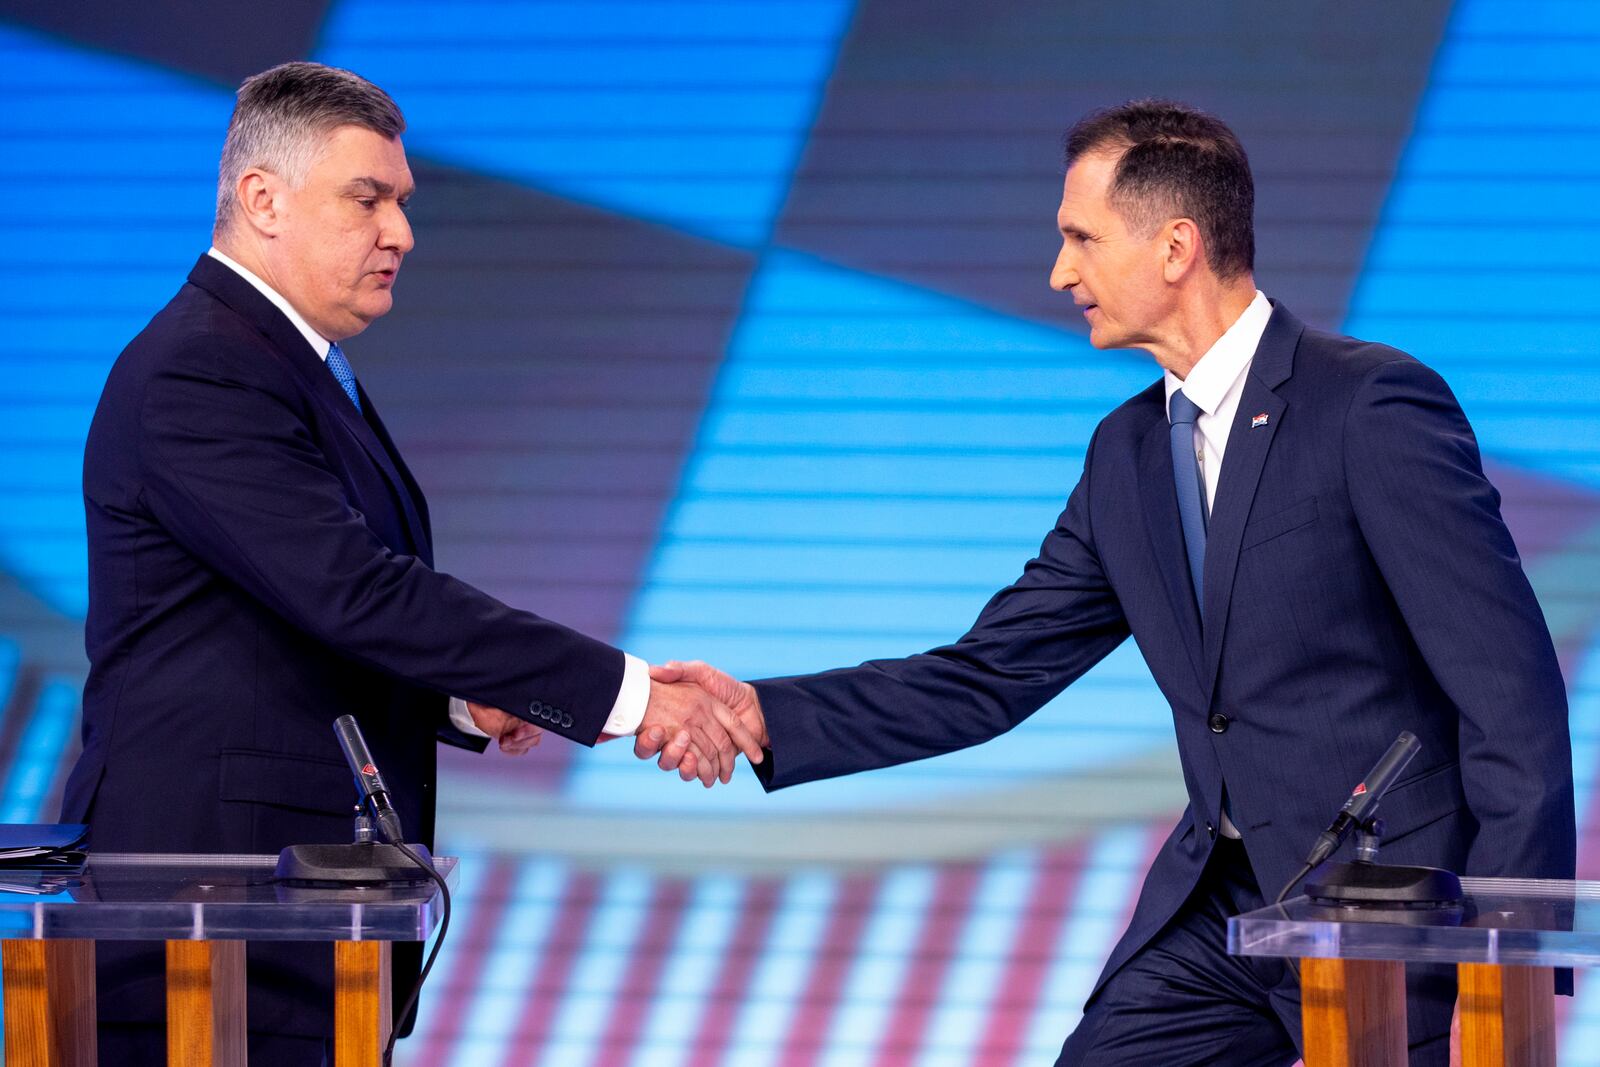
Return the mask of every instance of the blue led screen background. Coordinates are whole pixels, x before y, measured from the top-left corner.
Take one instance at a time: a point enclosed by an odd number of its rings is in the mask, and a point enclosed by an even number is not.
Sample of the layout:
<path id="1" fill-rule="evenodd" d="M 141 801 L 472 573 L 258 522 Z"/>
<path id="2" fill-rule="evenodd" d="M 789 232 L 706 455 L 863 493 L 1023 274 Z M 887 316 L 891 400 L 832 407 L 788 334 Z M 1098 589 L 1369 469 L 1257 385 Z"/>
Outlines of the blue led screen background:
<path id="1" fill-rule="evenodd" d="M 956 636 L 1034 551 L 1073 486 L 1097 418 L 1156 376 L 1142 353 L 1093 351 L 1068 300 L 1048 291 L 1062 129 L 1087 109 L 1141 95 L 1172 95 L 1217 111 L 1244 137 L 1258 178 L 1258 284 L 1311 322 L 1404 347 L 1445 373 L 1472 419 L 1560 652 L 1571 699 L 1583 877 L 1600 877 L 1593 782 L 1600 728 L 1600 280 L 1589 252 L 1600 233 L 1600 6 L 1577 0 L 1325 4 L 644 0 L 338 0 L 258 5 L 183 0 L 141 9 L 89 3 L 0 2 L 0 666 L 0 822 L 51 817 L 74 752 L 86 590 L 79 473 L 83 435 L 108 366 L 207 247 L 217 154 L 238 79 L 286 58 L 312 58 L 357 70 L 388 88 L 408 114 L 416 238 L 390 315 L 344 347 L 431 497 L 440 567 L 649 658 L 702 657 L 747 677 L 816 669 L 920 650 Z M 622 745 L 587 751 L 552 738 L 525 760 L 442 753 L 440 849 L 465 856 L 457 922 L 402 1062 L 413 1065 L 1001 1065 L 1050 1063 L 1125 918 L 1150 855 L 1184 806 L 1168 712 L 1130 644 L 1010 735 L 967 753 L 765 797 L 747 773 L 710 794 L 637 764 Z M 1600 986 L 1584 979 L 1562 1010 L 1562 1063 L 1600 1063 Z"/>

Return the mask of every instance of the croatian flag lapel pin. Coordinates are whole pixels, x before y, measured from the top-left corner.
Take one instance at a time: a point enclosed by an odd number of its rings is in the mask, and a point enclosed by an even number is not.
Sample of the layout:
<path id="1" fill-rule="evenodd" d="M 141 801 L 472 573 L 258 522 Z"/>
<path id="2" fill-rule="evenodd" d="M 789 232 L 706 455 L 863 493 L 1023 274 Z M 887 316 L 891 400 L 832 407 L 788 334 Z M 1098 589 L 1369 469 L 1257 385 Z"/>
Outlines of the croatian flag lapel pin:
<path id="1" fill-rule="evenodd" d="M 1252 429 L 1267 425 L 1269 421 L 1269 417 L 1268 413 L 1262 412 L 1252 417 L 1250 427 Z"/>

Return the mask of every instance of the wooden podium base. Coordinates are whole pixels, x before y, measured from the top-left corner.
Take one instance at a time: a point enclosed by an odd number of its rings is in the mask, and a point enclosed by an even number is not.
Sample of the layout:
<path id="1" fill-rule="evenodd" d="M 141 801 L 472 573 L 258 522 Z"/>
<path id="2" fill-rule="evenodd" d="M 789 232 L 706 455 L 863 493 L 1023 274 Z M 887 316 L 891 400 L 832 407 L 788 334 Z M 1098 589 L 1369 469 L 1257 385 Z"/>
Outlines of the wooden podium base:
<path id="1" fill-rule="evenodd" d="M 85 940 L 6 940 L 0 943 L 0 962 L 3 966 L 6 1063 L 18 1067 L 94 1067 L 97 1061 L 94 942 Z"/>
<path id="2" fill-rule="evenodd" d="M 1401 962 L 1305 958 L 1300 962 L 1306 1067 L 1404 1067 L 1407 1062 L 1404 966 Z M 1462 963 L 1458 969 L 1462 1067 L 1555 1067 L 1553 968 Z"/>
<path id="3" fill-rule="evenodd" d="M 1462 1067 L 1499 1067 L 1503 1064 L 1514 1064 L 1520 1067 L 1553 1067 L 1556 1063 L 1556 1038 L 1553 993 L 1553 968 L 1464 964 L 1459 965 L 1459 1004 L 1461 1019 Z"/>
<path id="4" fill-rule="evenodd" d="M 1407 1059 L 1404 966 L 1402 962 L 1306 958 L 1300 966 L 1305 1055 L 1305 1067 L 1378 1067 L 1389 1064 L 1404 1065 Z"/>
<path id="5" fill-rule="evenodd" d="M 391 982 L 391 943 L 375 941 L 352 942 L 335 942 L 335 1067 L 380 1067 L 381 1050 L 387 1042 L 392 1027 Z"/>
<path id="6" fill-rule="evenodd" d="M 0 962 L 3 966 L 6 1064 L 10 1067 L 95 1067 L 97 1060 L 93 941 L 16 939 L 0 941 Z M 246 1067 L 245 942 L 182 940 L 166 942 L 168 1064 L 172 1067 Z M 335 942 L 335 1067 L 377 1067 L 391 1028 L 391 943 L 377 941 Z"/>

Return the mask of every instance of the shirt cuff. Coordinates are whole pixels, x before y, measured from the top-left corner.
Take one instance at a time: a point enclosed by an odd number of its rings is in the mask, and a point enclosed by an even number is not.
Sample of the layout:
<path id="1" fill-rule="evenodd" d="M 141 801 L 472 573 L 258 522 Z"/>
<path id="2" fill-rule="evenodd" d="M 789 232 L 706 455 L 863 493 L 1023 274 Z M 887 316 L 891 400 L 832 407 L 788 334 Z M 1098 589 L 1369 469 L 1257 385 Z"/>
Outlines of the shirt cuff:
<path id="1" fill-rule="evenodd" d="M 624 653 L 625 666 L 622 682 L 611 713 L 603 729 L 604 733 L 618 736 L 635 734 L 643 720 L 649 699 L 650 683 L 648 663 L 637 657 Z"/>
<path id="2" fill-rule="evenodd" d="M 452 696 L 449 700 L 449 717 L 453 725 L 460 731 L 470 737 L 489 738 L 488 734 L 477 727 L 471 716 L 470 712 L 464 699 Z"/>

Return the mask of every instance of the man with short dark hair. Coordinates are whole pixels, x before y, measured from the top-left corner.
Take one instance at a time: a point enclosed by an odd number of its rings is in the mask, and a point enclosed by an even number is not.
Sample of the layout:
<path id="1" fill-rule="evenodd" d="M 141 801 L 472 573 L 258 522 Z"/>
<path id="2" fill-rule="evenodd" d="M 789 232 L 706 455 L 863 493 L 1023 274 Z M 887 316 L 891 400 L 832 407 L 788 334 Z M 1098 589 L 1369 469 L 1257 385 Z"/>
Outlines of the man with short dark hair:
<path id="1" fill-rule="evenodd" d="M 1253 185 L 1244 149 L 1223 122 L 1184 105 L 1143 100 L 1092 115 L 1071 129 L 1058 225 L 1063 240 L 1050 283 L 1081 307 L 1096 348 L 1144 348 L 1162 368 L 1164 377 L 1105 417 L 1090 441 L 1083 475 L 1056 526 L 1015 584 L 997 593 L 961 640 L 921 655 L 814 675 L 742 684 L 703 664 L 667 664 L 655 677 L 696 680 L 741 715 L 771 755 L 756 771 L 768 789 L 920 759 L 985 741 L 1017 725 L 1132 634 L 1172 709 L 1189 806 L 1155 859 L 1126 932 L 1114 949 L 1059 1060 L 1066 1065 L 1290 1064 L 1300 1053 L 1299 982 L 1283 962 L 1226 953 L 1226 919 L 1275 897 L 1353 786 L 1404 729 L 1421 738 L 1421 754 L 1384 800 L 1385 858 L 1483 876 L 1572 878 L 1575 860 L 1574 809 L 1565 693 L 1551 641 L 1460 407 L 1437 374 L 1398 350 L 1312 329 L 1257 290 L 1253 279 Z M 1411 1062 L 1445 1064 L 1455 978 L 1449 968 L 1409 970 Z"/>
<path id="2" fill-rule="evenodd" d="M 214 247 L 201 257 L 178 293 L 116 360 L 86 441 L 84 472 L 90 582 L 82 754 L 66 786 L 62 818 L 87 822 L 94 851 L 276 853 L 287 844 L 350 841 L 355 790 L 331 729 L 337 715 L 356 713 L 411 838 L 432 846 L 436 741 L 482 749 L 491 735 L 509 752 L 525 752 L 544 728 L 588 745 L 607 735 L 638 734 L 638 745 L 694 747 L 704 783 L 730 776 L 736 743 L 761 756 L 729 711 L 695 688 L 652 682 L 642 661 L 551 621 L 515 609 L 433 568 L 428 506 L 339 344 L 390 310 L 397 272 L 414 242 L 404 208 L 414 186 L 399 137 L 405 120 L 384 91 L 352 73 L 315 64 L 287 63 L 245 81 L 221 156 Z M 252 1062 L 282 1067 L 323 1063 L 331 1027 L 332 954 L 328 945 L 251 944 L 248 1014 Z M 165 1063 L 161 947 L 104 941 L 99 950 L 102 1063 Z M 416 974 L 420 945 L 397 947 L 395 1007 L 400 1007 Z"/>

